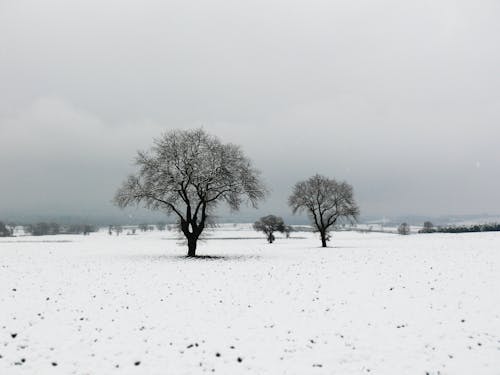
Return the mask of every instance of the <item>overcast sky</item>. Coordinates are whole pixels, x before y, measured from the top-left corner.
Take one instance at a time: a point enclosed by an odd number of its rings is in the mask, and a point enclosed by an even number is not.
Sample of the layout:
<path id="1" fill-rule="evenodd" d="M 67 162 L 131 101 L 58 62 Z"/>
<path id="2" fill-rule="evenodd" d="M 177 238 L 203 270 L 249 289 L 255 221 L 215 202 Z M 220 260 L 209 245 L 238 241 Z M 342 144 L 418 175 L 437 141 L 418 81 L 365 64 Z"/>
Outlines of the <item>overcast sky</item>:
<path id="1" fill-rule="evenodd" d="M 289 214 L 286 201 L 294 183 L 315 173 L 346 180 L 353 185 L 363 215 L 500 213 L 500 2 L 496 0 L 441 1 L 303 0 L 202 1 L 46 0 L 0 0 L 0 215 L 19 212 L 77 214 L 119 212 L 109 203 L 116 189 L 133 167 L 132 163 L 136 150 L 149 148 L 153 139 L 168 129 L 202 127 L 226 141 L 240 144 L 262 173 L 272 192 L 259 213 Z"/>

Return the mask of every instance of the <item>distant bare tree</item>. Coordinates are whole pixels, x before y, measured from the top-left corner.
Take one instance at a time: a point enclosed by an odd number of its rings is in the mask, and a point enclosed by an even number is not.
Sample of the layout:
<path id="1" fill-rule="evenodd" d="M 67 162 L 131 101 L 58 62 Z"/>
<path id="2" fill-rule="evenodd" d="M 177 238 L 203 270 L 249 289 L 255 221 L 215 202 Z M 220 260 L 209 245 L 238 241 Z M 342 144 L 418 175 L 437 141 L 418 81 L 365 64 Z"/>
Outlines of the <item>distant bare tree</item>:
<path id="1" fill-rule="evenodd" d="M 290 225 L 285 225 L 284 227 L 284 231 L 286 238 L 289 238 L 291 234 L 294 230 L 294 228 Z"/>
<path id="2" fill-rule="evenodd" d="M 274 215 L 267 215 L 269 216 L 262 217 L 257 221 L 253 225 L 254 230 L 262 232 L 265 234 L 269 243 L 273 243 L 275 239 L 273 232 L 285 232 L 285 227 L 283 219 Z"/>
<path id="3" fill-rule="evenodd" d="M 25 227 L 26 231 L 32 235 L 34 236 L 55 235 L 59 234 L 60 232 L 60 225 L 56 223 L 51 223 L 42 222 L 31 225 L 31 224 Z"/>
<path id="4" fill-rule="evenodd" d="M 339 221 L 348 220 L 352 222 L 357 221 L 359 213 L 359 209 L 354 199 L 352 186 L 345 182 L 341 182 L 316 174 L 307 180 L 299 182 L 295 186 L 288 202 L 294 213 L 306 211 L 311 220 L 313 225 L 320 234 L 322 247 L 326 247 L 329 239 L 329 232 Z"/>
<path id="5" fill-rule="evenodd" d="M 123 231 L 123 227 L 120 225 L 114 225 L 113 228 L 114 231 L 117 236 L 119 236 Z"/>
<path id="6" fill-rule="evenodd" d="M 166 226 L 166 223 L 164 222 L 158 222 L 156 225 L 157 230 L 160 231 L 164 231 Z"/>
<path id="7" fill-rule="evenodd" d="M 17 226 L 17 224 L 13 222 L 10 222 L 6 224 L 7 228 L 10 230 L 12 236 L 14 236 L 15 231 Z"/>
<path id="8" fill-rule="evenodd" d="M 131 175 L 117 192 L 114 199 L 115 203 L 122 208 L 134 204 L 143 204 L 150 209 L 163 211 L 169 214 L 175 214 L 178 218 L 181 230 L 188 242 L 188 256 L 196 256 L 197 241 L 207 224 L 212 211 L 220 202 L 224 202 L 233 210 L 238 210 L 245 199 L 255 207 L 265 195 L 265 188 L 260 180 L 259 173 L 243 153 L 239 146 L 221 143 L 219 139 L 206 133 L 203 129 L 170 131 L 154 141 L 153 147 L 147 152 L 139 152 L 135 162 L 139 169 L 135 175 Z"/>
<path id="9" fill-rule="evenodd" d="M 423 225 L 423 228 L 418 232 L 421 233 L 432 233 L 436 232 L 436 229 L 434 227 L 433 223 L 429 221 L 425 221 Z"/>
<path id="10" fill-rule="evenodd" d="M 92 225 L 87 224 L 83 226 L 83 233 L 84 235 L 88 235 L 92 232 L 96 232 L 97 230 L 97 228 Z"/>
<path id="11" fill-rule="evenodd" d="M 400 235 L 409 235 L 410 233 L 410 226 L 408 223 L 404 222 L 399 225 L 397 230 Z"/>
<path id="12" fill-rule="evenodd" d="M 12 230 L 7 227 L 4 223 L 0 221 L 0 237 L 7 237 L 12 236 L 13 232 Z"/>

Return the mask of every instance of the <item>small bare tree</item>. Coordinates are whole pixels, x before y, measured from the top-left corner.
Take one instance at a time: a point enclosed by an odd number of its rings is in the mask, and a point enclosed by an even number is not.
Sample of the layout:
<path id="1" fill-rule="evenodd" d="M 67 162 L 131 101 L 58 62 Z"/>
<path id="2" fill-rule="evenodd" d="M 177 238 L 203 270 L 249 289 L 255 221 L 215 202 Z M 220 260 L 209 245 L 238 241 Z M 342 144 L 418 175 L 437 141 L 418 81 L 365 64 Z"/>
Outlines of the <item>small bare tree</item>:
<path id="1" fill-rule="evenodd" d="M 116 225 L 112 227 L 114 228 L 113 229 L 116 235 L 119 236 L 123 231 L 123 227 L 120 225 Z"/>
<path id="2" fill-rule="evenodd" d="M 316 174 L 307 180 L 299 182 L 295 185 L 292 194 L 289 198 L 289 205 L 294 213 L 306 211 L 312 222 L 315 228 L 320 234 L 322 247 L 326 247 L 329 239 L 329 231 L 340 221 L 347 220 L 353 222 L 357 221 L 359 214 L 359 209 L 354 199 L 352 186 L 345 182 L 341 182 Z"/>
<path id="3" fill-rule="evenodd" d="M 274 232 L 281 232 L 281 233 L 285 232 L 285 227 L 283 219 L 274 215 L 267 215 L 269 216 L 262 217 L 257 221 L 253 225 L 254 230 L 262 232 L 265 234 L 269 243 L 273 243 L 275 239 Z"/>
<path id="4" fill-rule="evenodd" d="M 161 221 L 156 224 L 156 227 L 159 232 L 160 231 L 164 231 L 166 227 L 166 223 Z"/>
<path id="5" fill-rule="evenodd" d="M 429 221 L 425 221 L 421 230 L 419 230 L 419 233 L 432 233 L 436 232 L 436 229 L 434 227 L 433 223 Z"/>
<path id="6" fill-rule="evenodd" d="M 245 199 L 254 207 L 265 195 L 265 189 L 260 179 L 260 173 L 253 167 L 251 162 L 243 153 L 239 146 L 232 144 L 224 144 L 217 138 L 208 134 L 203 129 L 187 130 L 176 130 L 168 132 L 156 140 L 149 152 L 139 152 L 135 162 L 140 171 L 128 177 L 116 194 L 114 200 L 117 205 L 123 208 L 132 204 L 143 204 L 149 209 L 162 210 L 168 214 L 175 214 L 179 221 L 179 226 L 188 243 L 188 256 L 196 256 L 197 241 L 207 224 L 213 210 L 220 202 L 225 202 L 233 210 L 238 210 Z"/>
<path id="7" fill-rule="evenodd" d="M 397 230 L 400 235 L 409 235 L 410 233 L 410 226 L 408 223 L 404 222 L 399 225 Z"/>
<path id="8" fill-rule="evenodd" d="M 13 235 L 13 230 L 12 230 L 6 226 L 3 222 L 0 221 L 0 237 L 8 237 Z"/>

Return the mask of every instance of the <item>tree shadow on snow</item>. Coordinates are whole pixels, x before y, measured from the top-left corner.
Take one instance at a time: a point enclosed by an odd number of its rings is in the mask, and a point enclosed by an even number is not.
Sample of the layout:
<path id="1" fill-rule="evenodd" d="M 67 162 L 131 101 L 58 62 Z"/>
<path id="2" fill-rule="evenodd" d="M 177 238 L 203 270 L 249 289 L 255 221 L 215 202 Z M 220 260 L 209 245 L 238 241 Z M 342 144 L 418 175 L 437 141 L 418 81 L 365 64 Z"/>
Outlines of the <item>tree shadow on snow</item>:
<path id="1" fill-rule="evenodd" d="M 200 255 L 193 257 L 189 257 L 185 255 L 176 255 L 172 254 L 154 255 L 138 254 L 132 256 L 132 258 L 142 260 L 156 262 L 206 262 L 213 261 L 211 262 L 224 261 L 234 261 L 241 262 L 253 260 L 259 260 L 262 256 L 254 255 Z"/>
<path id="2" fill-rule="evenodd" d="M 324 249 L 330 249 L 328 248 L 333 249 L 355 249 L 360 248 L 357 246 L 327 246 L 326 248 L 320 247 L 317 248 L 322 249 L 320 248 Z"/>

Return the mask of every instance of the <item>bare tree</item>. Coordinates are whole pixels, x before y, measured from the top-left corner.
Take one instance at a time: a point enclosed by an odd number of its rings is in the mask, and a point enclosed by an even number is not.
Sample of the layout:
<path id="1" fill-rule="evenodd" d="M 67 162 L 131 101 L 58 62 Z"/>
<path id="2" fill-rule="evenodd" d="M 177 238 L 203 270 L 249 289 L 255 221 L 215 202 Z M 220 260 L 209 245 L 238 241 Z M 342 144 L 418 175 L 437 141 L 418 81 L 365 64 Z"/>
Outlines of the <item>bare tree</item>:
<path id="1" fill-rule="evenodd" d="M 117 225 L 113 226 L 113 229 L 117 236 L 119 236 L 123 231 L 123 227 L 120 225 Z"/>
<path id="2" fill-rule="evenodd" d="M 6 226 L 3 222 L 0 221 L 0 237 L 8 237 L 13 235 L 13 230 L 12 230 Z"/>
<path id="3" fill-rule="evenodd" d="M 194 130 L 176 130 L 168 132 L 154 141 L 153 147 L 147 152 L 138 152 L 136 163 L 139 169 L 137 173 L 128 177 L 116 194 L 114 200 L 117 205 L 123 208 L 132 204 L 143 204 L 150 209 L 163 211 L 177 216 L 181 230 L 188 242 L 188 256 L 195 256 L 198 239 L 205 228 L 213 210 L 220 202 L 224 202 L 233 210 L 238 210 L 246 199 L 254 208 L 265 195 L 265 189 L 260 179 L 260 173 L 252 166 L 251 162 L 243 153 L 239 146 L 232 144 L 224 144 L 217 138 L 208 134 L 202 129 Z"/>
<path id="4" fill-rule="evenodd" d="M 156 224 L 156 227 L 159 232 L 160 231 L 164 231 L 166 226 L 166 223 L 161 221 Z"/>
<path id="5" fill-rule="evenodd" d="M 408 223 L 404 222 L 399 225 L 397 230 L 399 234 L 404 235 L 409 235 L 410 233 L 410 226 Z"/>
<path id="6" fill-rule="evenodd" d="M 56 223 L 51 223 L 41 222 L 35 224 L 26 226 L 26 232 L 27 232 L 34 236 L 55 235 L 59 234 L 60 232 L 60 225 Z"/>
<path id="7" fill-rule="evenodd" d="M 291 232 L 295 231 L 294 230 L 294 228 L 290 225 L 285 225 L 284 227 L 284 231 L 286 238 L 290 238 Z"/>
<path id="8" fill-rule="evenodd" d="M 347 220 L 353 222 L 357 221 L 359 214 L 359 209 L 354 199 L 352 186 L 345 182 L 341 182 L 316 174 L 307 180 L 299 182 L 295 185 L 288 202 L 294 213 L 306 211 L 312 222 L 315 228 L 320 234 L 322 247 L 326 247 L 329 239 L 329 231 L 340 221 Z"/>
<path id="9" fill-rule="evenodd" d="M 283 219 L 274 215 L 267 215 L 269 216 L 262 217 L 257 221 L 253 225 L 254 230 L 263 232 L 266 236 L 269 243 L 273 243 L 275 239 L 273 232 L 281 232 L 281 233 L 285 232 L 285 227 Z"/>
<path id="10" fill-rule="evenodd" d="M 143 232 L 144 232 L 148 231 L 149 225 L 145 223 L 142 223 L 138 225 L 139 230 Z"/>
<path id="11" fill-rule="evenodd" d="M 433 223 L 429 221 L 425 221 L 421 230 L 419 230 L 419 233 L 432 233 L 436 232 L 436 229 L 434 227 Z"/>

